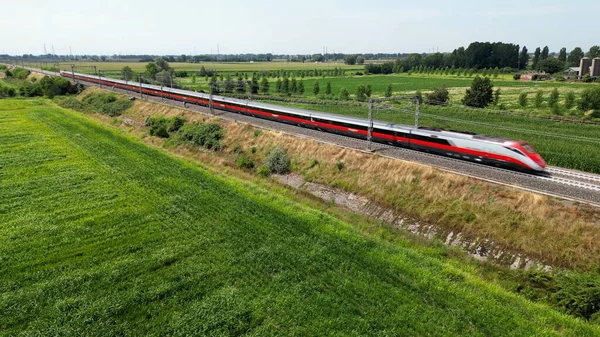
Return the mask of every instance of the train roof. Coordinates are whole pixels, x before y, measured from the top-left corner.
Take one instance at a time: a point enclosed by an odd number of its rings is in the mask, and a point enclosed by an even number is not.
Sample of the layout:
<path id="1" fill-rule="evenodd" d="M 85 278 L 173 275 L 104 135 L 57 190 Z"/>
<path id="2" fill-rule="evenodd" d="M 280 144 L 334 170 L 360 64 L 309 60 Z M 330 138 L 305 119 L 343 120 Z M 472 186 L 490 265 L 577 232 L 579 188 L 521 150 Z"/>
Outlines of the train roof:
<path id="1" fill-rule="evenodd" d="M 250 107 L 267 109 L 309 117 L 318 118 L 364 126 L 368 128 L 368 119 L 351 117 L 328 113 L 285 106 L 262 102 L 245 100 L 218 95 L 213 95 L 213 101 L 229 102 L 240 105 L 245 105 Z M 441 129 L 430 127 L 419 127 L 418 131 L 427 131 L 440 132 L 452 136 L 460 138 L 468 138 L 497 143 L 503 143 L 516 140 L 506 138 L 483 135 L 479 135 L 474 133 L 463 131 Z M 409 125 L 393 123 L 374 119 L 373 124 L 374 128 L 408 132 L 415 127 Z M 209 94 L 185 90 L 166 87 L 162 87 L 162 90 L 166 91 L 205 99 L 209 99 Z M 140 82 L 131 81 L 127 81 L 111 78 L 103 78 L 116 83 L 135 85 L 139 86 Z M 160 86 L 150 84 L 142 83 L 143 87 L 157 90 L 161 90 Z M 97 78 L 88 74 L 74 73 L 79 76 Z M 67 71 L 60 71 L 68 76 L 72 73 Z"/>

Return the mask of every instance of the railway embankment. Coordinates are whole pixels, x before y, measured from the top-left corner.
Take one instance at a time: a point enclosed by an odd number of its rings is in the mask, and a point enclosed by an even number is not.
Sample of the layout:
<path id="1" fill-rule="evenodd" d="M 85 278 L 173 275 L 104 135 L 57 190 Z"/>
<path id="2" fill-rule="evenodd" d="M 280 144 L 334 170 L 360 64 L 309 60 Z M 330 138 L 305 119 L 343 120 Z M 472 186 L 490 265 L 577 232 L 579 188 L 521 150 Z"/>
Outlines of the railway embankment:
<path id="1" fill-rule="evenodd" d="M 369 199 L 369 205 L 376 205 L 394 215 L 389 223 L 398 223 L 397 219 L 416 219 L 431 236 L 432 227 L 440 240 L 460 246 L 471 252 L 488 250 L 486 257 L 497 256 L 494 260 L 504 264 L 523 267 L 535 265 L 592 270 L 598 267 L 597 257 L 600 252 L 600 212 L 595 208 L 505 186 L 501 186 L 454 174 L 423 165 L 393 159 L 256 127 L 245 123 L 225 120 L 158 103 L 138 100 L 118 118 L 94 113 L 99 118 L 143 139 L 146 143 L 194 160 L 216 172 L 239 175 L 256 180 L 264 179 L 260 167 L 271 150 L 278 147 L 285 149 L 291 159 L 291 171 L 305 182 L 329 187 L 341 192 Z M 223 147 L 219 152 L 180 144 L 173 139 L 150 136 L 148 128 L 143 126 L 148 117 L 157 116 L 184 118 L 189 123 L 216 123 L 224 129 Z M 97 88 L 89 88 L 82 96 L 99 91 Z M 265 179 L 272 184 L 273 179 Z"/>

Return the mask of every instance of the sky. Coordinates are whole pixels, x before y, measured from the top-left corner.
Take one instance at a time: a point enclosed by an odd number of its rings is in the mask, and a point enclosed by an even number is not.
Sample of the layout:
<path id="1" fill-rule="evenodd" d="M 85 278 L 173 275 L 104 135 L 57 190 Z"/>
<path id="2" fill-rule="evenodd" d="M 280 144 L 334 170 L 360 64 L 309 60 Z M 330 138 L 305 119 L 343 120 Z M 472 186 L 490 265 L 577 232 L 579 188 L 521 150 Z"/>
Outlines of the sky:
<path id="1" fill-rule="evenodd" d="M 91 1 L 57 0 L 11 1 L 9 12 L 4 13 L 0 22 L 0 54 L 44 54 L 44 42 L 49 53 L 54 49 L 56 54 L 69 54 L 70 46 L 74 55 L 89 54 L 105 55 L 122 54 L 208 54 L 217 52 L 217 44 L 221 54 L 255 53 L 298 54 L 322 53 L 326 46 L 329 53 L 376 53 L 447 52 L 475 41 L 505 42 L 526 45 L 530 51 L 546 45 L 556 53 L 562 46 L 570 50 L 579 45 L 585 52 L 593 45 L 600 45 L 599 29 L 600 1 L 596 0 L 524 0 L 516 1 L 454 0 L 403 1 L 399 0 L 333 0 L 272 1 L 264 0 L 177 0 L 167 1 L 145 0 L 113 0 Z"/>

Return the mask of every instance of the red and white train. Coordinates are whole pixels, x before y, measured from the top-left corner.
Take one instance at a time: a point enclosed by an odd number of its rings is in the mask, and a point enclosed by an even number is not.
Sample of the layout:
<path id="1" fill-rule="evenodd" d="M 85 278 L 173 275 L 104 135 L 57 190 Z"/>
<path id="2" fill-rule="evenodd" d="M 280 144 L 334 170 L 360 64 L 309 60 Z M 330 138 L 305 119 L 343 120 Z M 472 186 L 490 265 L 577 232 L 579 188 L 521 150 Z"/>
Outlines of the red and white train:
<path id="1" fill-rule="evenodd" d="M 406 125 L 375 121 L 373 125 L 372 136 L 373 141 L 456 158 L 528 172 L 542 172 L 546 166 L 545 161 L 530 145 L 523 141 L 424 127 L 413 127 Z M 213 107 L 219 109 L 295 125 L 307 127 L 358 138 L 366 139 L 368 132 L 368 120 L 256 102 L 213 95 Z M 209 94 L 162 87 L 158 86 L 76 73 L 61 71 L 60 76 L 90 82 L 153 96 L 159 96 L 192 104 L 209 106 Z"/>

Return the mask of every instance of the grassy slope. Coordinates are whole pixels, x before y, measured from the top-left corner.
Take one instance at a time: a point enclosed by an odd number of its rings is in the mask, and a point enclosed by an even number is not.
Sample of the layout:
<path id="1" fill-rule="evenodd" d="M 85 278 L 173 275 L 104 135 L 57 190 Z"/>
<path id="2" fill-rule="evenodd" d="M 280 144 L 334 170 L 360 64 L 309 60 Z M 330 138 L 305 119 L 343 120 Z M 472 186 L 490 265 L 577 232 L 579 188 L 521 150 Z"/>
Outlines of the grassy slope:
<path id="1" fill-rule="evenodd" d="M 436 249 L 416 247 L 402 240 L 391 242 L 360 234 L 354 228 L 320 212 L 306 208 L 250 183 L 217 178 L 189 163 L 176 160 L 75 113 L 38 102 L 3 100 L 0 107 L 0 208 L 0 328 L 7 334 L 23 332 L 43 334 L 111 335 L 122 333 L 151 335 L 222 334 L 291 335 L 356 334 L 463 335 L 470 336 L 556 334 L 579 336 L 600 334 L 599 329 L 508 294 L 496 286 L 484 283 L 467 269 L 455 265 Z"/>

